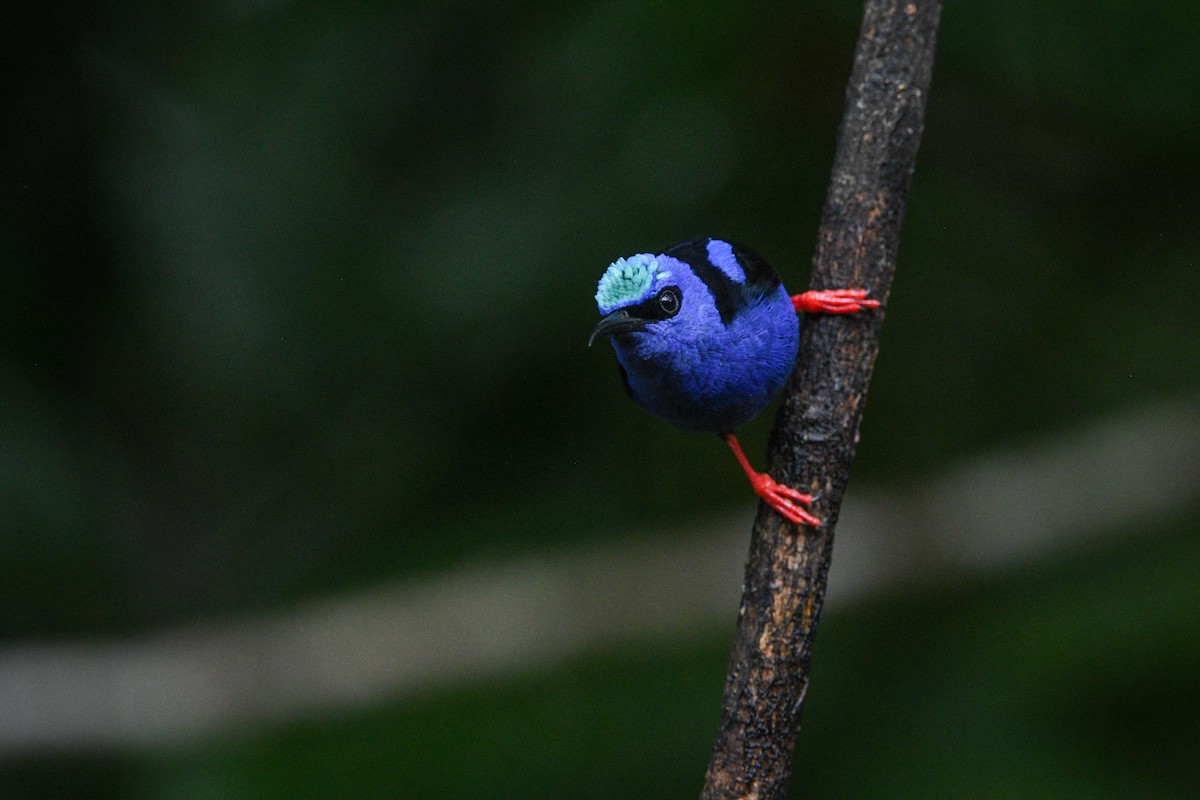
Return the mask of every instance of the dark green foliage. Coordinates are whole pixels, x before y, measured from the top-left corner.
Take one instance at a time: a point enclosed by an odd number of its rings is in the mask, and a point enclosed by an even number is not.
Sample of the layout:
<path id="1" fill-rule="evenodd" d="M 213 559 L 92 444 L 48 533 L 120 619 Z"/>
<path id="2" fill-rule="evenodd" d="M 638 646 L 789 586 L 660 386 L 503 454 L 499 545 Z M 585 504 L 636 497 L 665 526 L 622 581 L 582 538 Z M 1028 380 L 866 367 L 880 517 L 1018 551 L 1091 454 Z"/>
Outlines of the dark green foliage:
<path id="1" fill-rule="evenodd" d="M 607 354 L 586 351 L 595 278 L 615 256 L 711 233 L 750 242 L 797 288 L 804 288 L 859 16 L 858 4 L 648 4 L 622 0 L 606 4 L 340 3 L 30 3 L 2 14 L 0 55 L 6 77 L 0 167 L 0 643 L 158 630 L 164 624 L 252 613 L 365 584 L 741 508 L 752 518 L 741 477 L 718 441 L 679 433 L 630 408 Z M 1200 5 L 1160 0 L 1138 3 L 949 5 L 943 19 L 925 133 L 852 484 L 903 486 L 958 460 L 1161 397 L 1194 399 L 1200 389 L 1200 314 L 1195 313 L 1200 171 Z M 1085 638 L 1079 648 L 1015 649 L 1008 670 L 1029 684 L 1020 706 L 979 637 L 1006 635 L 1000 621 L 943 599 L 913 604 L 908 621 L 926 666 L 897 677 L 868 652 L 841 659 L 840 618 L 823 623 L 801 759 L 819 797 L 918 795 L 983 797 L 963 783 L 987 763 L 994 796 L 1174 796 L 1189 776 L 1182 714 L 1196 712 L 1196 690 L 1177 679 L 1197 666 L 1189 613 L 1141 609 L 1120 660 L 1098 650 L 1096 607 L 1044 584 L 1017 616 Z M 397 763 L 441 765 L 421 743 L 449 748 L 508 724 L 531 732 L 526 746 L 560 746 L 583 728 L 589 737 L 541 787 L 651 786 L 683 796 L 697 792 L 715 723 L 726 637 L 702 645 L 610 656 L 514 687 L 484 687 L 294 732 L 177 755 L 154 772 L 183 796 L 263 796 L 268 750 L 284 775 L 324 743 L 364 769 L 384 764 L 389 739 L 427 757 L 396 755 Z M 1130 606 L 1179 581 L 1178 565 L 1196 562 L 1195 516 L 1167 549 L 1150 549 L 1123 594 Z M 47 786 L 77 796 L 125 796 L 106 759 L 75 759 Z M 850 707 L 834 726 L 822 704 L 847 693 L 876 694 L 884 719 Z M 334 781 L 350 769 L 328 754 L 303 765 L 314 783 Z M 864 769 L 823 774 L 839 741 Z M 679 750 L 652 758 L 630 743 L 679 736 Z M 409 771 L 385 784 L 432 787 L 437 776 Z M 745 433 L 747 452 L 764 452 L 766 419 Z M 536 703 L 557 734 L 538 743 Z M 15 766 L 16 775 L 51 774 L 36 761 Z M 995 584 L 992 603 L 1026 597 Z M 938 748 L 942 725 L 963 749 Z M 667 674 L 689 674 L 686 700 Z M 625 712 L 624 691 L 646 710 Z M 954 630 L 966 643 L 929 639 Z"/>

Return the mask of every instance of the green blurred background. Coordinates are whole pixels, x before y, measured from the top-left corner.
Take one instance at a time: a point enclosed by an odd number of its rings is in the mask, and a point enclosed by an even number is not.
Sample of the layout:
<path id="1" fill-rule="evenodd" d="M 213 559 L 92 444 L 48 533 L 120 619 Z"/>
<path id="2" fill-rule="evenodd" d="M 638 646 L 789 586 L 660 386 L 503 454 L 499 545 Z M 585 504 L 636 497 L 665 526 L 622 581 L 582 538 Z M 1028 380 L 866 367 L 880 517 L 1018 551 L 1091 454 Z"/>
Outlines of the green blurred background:
<path id="1" fill-rule="evenodd" d="M 644 535 L 685 551 L 699 528 L 748 537 L 754 498 L 720 442 L 671 430 L 625 399 L 608 351 L 586 349 L 595 281 L 611 259 L 701 234 L 739 238 L 769 256 L 795 290 L 804 288 L 861 10 L 857 3 L 646 3 L 110 2 L 9 6 L 2 14 L 5 90 L 0 234 L 0 673 L 0 713 L 35 696 L 63 643 L 120 671 L 123 648 L 171 641 L 171 633 L 281 617 L 326 600 L 569 552 L 606 553 Z M 944 15 L 924 138 L 850 495 L 904 497 L 962 466 L 1064 440 L 1104 426 L 1167 406 L 1180 429 L 1165 441 L 1192 441 L 1200 377 L 1197 261 L 1200 239 L 1200 7 L 1191 1 L 949 3 Z M 796 765 L 797 797 L 1200 797 L 1200 479 L 1186 458 L 1167 499 L 1086 523 L 1085 535 L 990 569 L 966 570 L 917 552 L 910 578 L 857 593 L 824 616 Z M 135 743 L 60 731 L 30 744 L 11 720 L 0 740 L 0 797 L 226 798 L 343 797 L 696 797 L 715 730 L 737 595 L 719 619 L 660 635 L 586 637 L 563 655 L 362 694 L 361 701 L 263 717 L 234 708 L 190 732 L 168 718 Z M 991 515 L 1019 541 L 1027 498 L 998 485 Z M 900 515 L 872 528 L 902 548 L 923 524 Z M 745 432 L 749 451 L 761 463 L 769 418 Z M 1082 456 L 1057 471 L 1084 474 L 1096 464 Z M 247 676 L 282 666 L 244 663 Z"/>

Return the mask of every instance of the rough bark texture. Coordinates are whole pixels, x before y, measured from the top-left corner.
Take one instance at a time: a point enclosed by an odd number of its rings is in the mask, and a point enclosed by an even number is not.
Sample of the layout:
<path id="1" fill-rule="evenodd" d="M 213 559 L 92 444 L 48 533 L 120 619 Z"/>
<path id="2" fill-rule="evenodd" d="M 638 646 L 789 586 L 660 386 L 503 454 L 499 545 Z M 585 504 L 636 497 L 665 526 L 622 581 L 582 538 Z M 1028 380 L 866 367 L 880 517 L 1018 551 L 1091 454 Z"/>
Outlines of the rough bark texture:
<path id="1" fill-rule="evenodd" d="M 770 442 L 769 471 L 778 481 L 819 494 L 811 509 L 824 523 L 817 530 L 794 526 L 762 503 L 754 525 L 736 636 L 731 653 L 721 720 L 702 795 L 704 799 L 785 797 L 805 694 L 814 635 L 824 596 L 836 522 L 856 445 L 867 388 L 877 353 L 884 313 L 880 310 L 859 315 L 806 317 L 801 348 Z M 903 215 L 921 134 L 941 1 L 867 0 L 814 261 L 812 288 L 865 287 L 887 305 Z"/>

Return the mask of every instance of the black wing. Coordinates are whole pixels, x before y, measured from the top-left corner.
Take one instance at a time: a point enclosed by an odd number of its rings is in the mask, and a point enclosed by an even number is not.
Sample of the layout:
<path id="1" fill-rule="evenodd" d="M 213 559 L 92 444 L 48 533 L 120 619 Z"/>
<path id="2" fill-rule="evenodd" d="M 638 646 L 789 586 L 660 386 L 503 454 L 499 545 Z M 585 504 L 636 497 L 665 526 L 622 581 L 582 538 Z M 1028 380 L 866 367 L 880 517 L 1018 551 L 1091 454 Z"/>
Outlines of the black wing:
<path id="1" fill-rule="evenodd" d="M 778 272 L 759 253 L 748 246 L 737 242 L 730 241 L 733 253 L 746 274 L 746 289 L 763 294 L 768 293 L 776 289 L 782 282 Z"/>
<path id="2" fill-rule="evenodd" d="M 663 253 L 687 264 L 709 289 L 713 296 L 722 321 L 727 325 L 741 309 L 746 307 L 749 301 L 755 300 L 776 289 L 782 283 L 779 275 L 762 256 L 747 246 L 738 243 L 730 242 L 733 253 L 747 277 L 744 284 L 735 282 L 710 261 L 707 248 L 710 238 L 698 237 L 670 247 Z"/>

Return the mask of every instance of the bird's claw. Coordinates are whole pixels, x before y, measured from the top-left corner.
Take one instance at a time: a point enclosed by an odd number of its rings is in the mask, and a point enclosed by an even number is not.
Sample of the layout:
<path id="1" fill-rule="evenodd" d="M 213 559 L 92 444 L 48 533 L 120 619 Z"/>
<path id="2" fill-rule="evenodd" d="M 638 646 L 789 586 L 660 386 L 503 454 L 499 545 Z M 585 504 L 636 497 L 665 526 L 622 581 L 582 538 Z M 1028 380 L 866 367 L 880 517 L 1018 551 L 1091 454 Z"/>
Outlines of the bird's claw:
<path id="1" fill-rule="evenodd" d="M 813 495 L 801 492 L 791 487 L 778 483 L 765 473 L 759 473 L 751 482 L 756 493 L 784 517 L 794 523 L 817 527 L 821 524 L 820 520 L 798 504 L 809 504 L 814 500 Z"/>
<path id="2" fill-rule="evenodd" d="M 830 290 L 812 290 L 790 297 L 797 312 L 833 314 L 842 314 L 855 313 L 869 309 L 875 309 L 881 306 L 880 301 L 868 297 L 869 291 L 865 289 L 834 289 Z"/>

